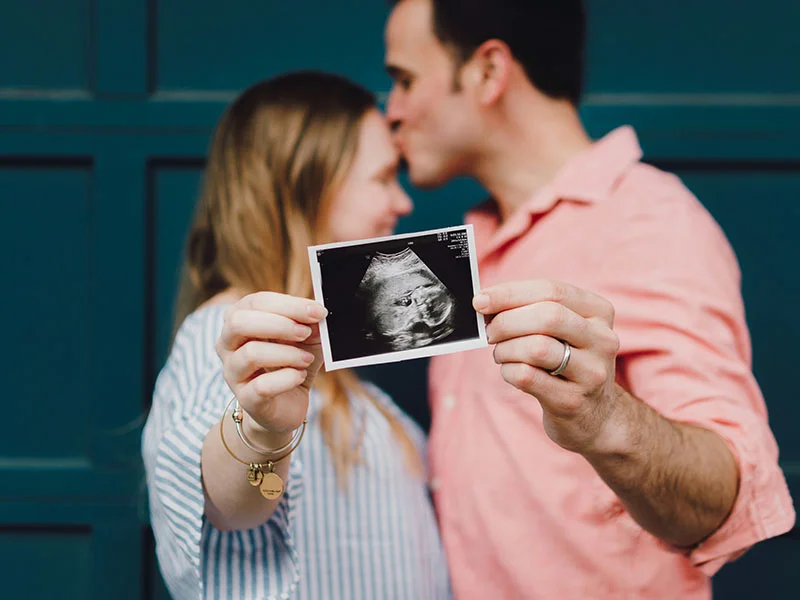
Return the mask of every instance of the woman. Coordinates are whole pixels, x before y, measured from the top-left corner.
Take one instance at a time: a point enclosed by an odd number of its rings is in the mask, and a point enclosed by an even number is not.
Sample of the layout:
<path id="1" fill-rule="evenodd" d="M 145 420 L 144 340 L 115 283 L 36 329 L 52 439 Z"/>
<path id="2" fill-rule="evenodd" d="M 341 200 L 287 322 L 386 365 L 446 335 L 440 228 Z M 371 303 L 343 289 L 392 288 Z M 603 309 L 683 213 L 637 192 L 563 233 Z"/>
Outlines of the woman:
<path id="1" fill-rule="evenodd" d="M 218 124 L 210 150 L 203 191 L 188 242 L 184 281 L 179 294 L 178 329 L 169 358 L 158 378 L 143 443 L 157 553 L 164 577 L 174 598 L 424 599 L 449 597 L 446 569 L 422 467 L 424 435 L 381 391 L 346 372 L 322 373 L 317 323 L 325 316 L 325 308 L 312 301 L 307 245 L 390 235 L 398 218 L 411 210 L 411 203 L 396 180 L 398 157 L 388 128 L 370 93 L 340 77 L 311 72 L 290 74 L 252 86 L 234 101 Z"/>

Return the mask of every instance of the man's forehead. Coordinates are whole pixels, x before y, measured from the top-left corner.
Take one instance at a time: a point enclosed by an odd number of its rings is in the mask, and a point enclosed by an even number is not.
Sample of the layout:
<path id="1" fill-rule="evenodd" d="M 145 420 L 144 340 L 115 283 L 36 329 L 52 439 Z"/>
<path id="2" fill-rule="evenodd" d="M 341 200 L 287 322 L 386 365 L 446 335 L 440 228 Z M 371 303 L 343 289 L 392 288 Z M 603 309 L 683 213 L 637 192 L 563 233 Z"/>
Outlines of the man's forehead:
<path id="1" fill-rule="evenodd" d="M 385 34 L 387 50 L 387 59 L 393 54 L 397 54 L 399 59 L 407 55 L 422 54 L 430 49 L 430 46 L 435 46 L 437 40 L 433 34 L 432 27 L 432 10 L 429 0 L 402 0 L 394 8 L 387 23 Z"/>

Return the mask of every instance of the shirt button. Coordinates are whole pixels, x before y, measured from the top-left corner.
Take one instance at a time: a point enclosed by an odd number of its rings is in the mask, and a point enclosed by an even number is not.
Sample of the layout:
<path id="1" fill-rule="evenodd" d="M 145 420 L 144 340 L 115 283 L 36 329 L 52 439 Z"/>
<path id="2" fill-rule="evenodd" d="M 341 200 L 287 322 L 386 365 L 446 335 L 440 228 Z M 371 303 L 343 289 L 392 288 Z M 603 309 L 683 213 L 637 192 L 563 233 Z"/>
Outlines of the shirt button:
<path id="1" fill-rule="evenodd" d="M 443 400 L 443 405 L 445 409 L 450 410 L 454 408 L 456 403 L 456 398 L 452 395 L 447 395 Z"/>
<path id="2" fill-rule="evenodd" d="M 439 478 L 437 477 L 433 477 L 430 481 L 429 486 L 431 491 L 434 492 L 438 492 L 441 486 L 441 482 Z"/>

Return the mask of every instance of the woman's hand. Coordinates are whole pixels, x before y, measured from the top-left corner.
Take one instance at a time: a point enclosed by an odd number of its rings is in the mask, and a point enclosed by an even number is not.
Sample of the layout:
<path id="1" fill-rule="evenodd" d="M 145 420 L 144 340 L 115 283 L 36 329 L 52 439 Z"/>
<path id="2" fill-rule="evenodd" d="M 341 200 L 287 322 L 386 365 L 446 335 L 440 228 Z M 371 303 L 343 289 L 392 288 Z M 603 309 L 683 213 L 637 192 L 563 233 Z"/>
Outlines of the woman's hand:
<path id="1" fill-rule="evenodd" d="M 307 415 L 310 389 L 322 363 L 322 355 L 318 324 L 327 314 L 327 309 L 311 300 L 269 292 L 259 292 L 244 297 L 226 311 L 224 326 L 216 347 L 222 361 L 225 380 L 237 398 L 241 407 L 263 433 L 280 437 L 300 426 Z"/>

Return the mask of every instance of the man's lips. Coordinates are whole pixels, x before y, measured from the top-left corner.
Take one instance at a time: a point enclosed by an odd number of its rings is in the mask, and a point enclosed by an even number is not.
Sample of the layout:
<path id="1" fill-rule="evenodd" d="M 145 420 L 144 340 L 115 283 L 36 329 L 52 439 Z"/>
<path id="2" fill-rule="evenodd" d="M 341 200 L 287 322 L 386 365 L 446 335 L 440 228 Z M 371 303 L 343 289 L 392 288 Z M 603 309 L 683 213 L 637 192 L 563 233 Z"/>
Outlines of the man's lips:
<path id="1" fill-rule="evenodd" d="M 406 141 L 402 138 L 396 135 L 395 135 L 394 139 L 394 143 L 397 149 L 401 155 L 405 155 L 407 150 Z"/>

